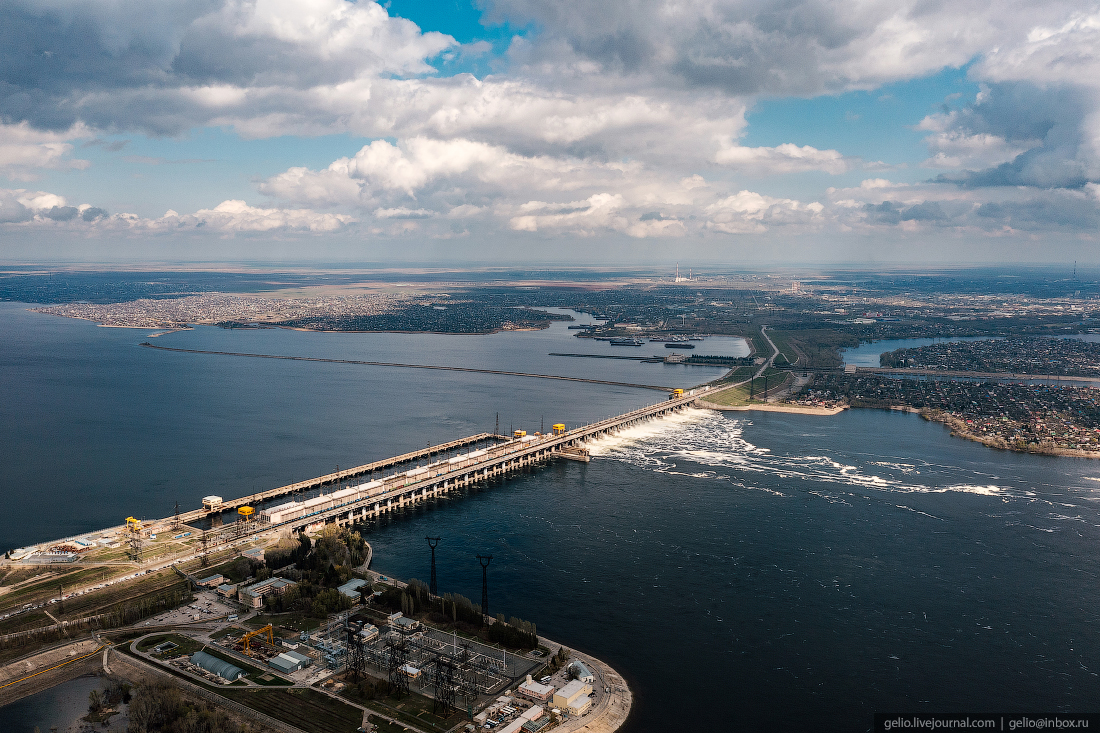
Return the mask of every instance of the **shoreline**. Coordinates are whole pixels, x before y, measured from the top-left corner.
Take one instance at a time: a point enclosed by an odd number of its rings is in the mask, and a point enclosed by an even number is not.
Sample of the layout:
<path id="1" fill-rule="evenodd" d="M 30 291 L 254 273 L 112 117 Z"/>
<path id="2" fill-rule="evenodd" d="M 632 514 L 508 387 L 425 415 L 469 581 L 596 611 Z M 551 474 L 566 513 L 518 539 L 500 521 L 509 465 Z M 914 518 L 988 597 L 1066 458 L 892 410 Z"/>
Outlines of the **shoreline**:
<path id="1" fill-rule="evenodd" d="M 1039 445 L 1022 449 L 1011 446 L 1001 439 L 979 435 L 966 429 L 965 423 L 957 418 L 945 415 L 936 415 L 911 409 L 912 412 L 916 412 L 923 418 L 931 422 L 937 422 L 945 426 L 951 431 L 951 435 L 982 444 L 988 447 L 1015 453 L 1073 458 L 1100 459 L 1100 451 L 1093 451 L 1078 449 Z"/>
<path id="2" fill-rule="evenodd" d="M 783 403 L 765 403 L 734 406 L 719 405 L 699 399 L 696 404 L 702 408 L 720 411 L 755 411 L 813 415 L 822 416 L 832 416 L 847 410 L 850 406 L 841 406 L 833 408 L 805 406 Z"/>

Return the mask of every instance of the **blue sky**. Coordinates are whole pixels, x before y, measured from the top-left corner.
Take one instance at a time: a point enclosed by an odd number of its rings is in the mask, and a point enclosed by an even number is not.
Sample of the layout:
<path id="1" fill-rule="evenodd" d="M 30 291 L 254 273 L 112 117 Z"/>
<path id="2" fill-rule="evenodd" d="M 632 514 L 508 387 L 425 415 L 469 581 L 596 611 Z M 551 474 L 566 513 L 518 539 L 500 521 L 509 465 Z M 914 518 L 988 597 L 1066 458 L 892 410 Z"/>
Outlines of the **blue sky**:
<path id="1" fill-rule="evenodd" d="M 1092 258 L 1100 222 L 1099 7 L 1095 4 L 962 1 L 934 9 L 917 2 L 870 3 L 859 13 L 825 0 L 747 4 L 731 0 L 537 3 L 526 0 L 354 3 L 345 0 L 77 1 L 62 9 L 46 0 L 16 0 L 0 8 L 8 40 L 0 52 L 0 260 L 27 261 L 37 256 L 208 259 L 230 251 L 234 257 L 383 261 L 390 256 L 429 260 L 537 259 L 550 249 L 580 261 L 720 260 L 742 257 L 780 261 L 1020 261 Z"/>

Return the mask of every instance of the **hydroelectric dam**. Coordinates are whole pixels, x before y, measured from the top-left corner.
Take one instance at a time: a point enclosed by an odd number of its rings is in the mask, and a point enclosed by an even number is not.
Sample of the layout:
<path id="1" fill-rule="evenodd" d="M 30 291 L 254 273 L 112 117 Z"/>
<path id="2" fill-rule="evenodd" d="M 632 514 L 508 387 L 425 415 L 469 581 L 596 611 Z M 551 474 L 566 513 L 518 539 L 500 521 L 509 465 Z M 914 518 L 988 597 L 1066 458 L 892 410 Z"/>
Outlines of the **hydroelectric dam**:
<path id="1" fill-rule="evenodd" d="M 203 498 L 203 507 L 166 519 L 178 525 L 211 524 L 206 541 L 209 550 L 252 534 L 278 529 L 290 532 L 319 530 L 328 524 L 346 525 L 385 514 L 484 481 L 504 476 L 527 467 L 560 458 L 588 460 L 583 443 L 637 424 L 674 413 L 689 407 L 710 388 L 703 387 L 692 390 L 673 390 L 667 400 L 594 423 L 567 429 L 563 423 L 554 425 L 551 433 L 530 435 L 518 430 L 512 437 L 483 433 L 234 499 L 211 496 Z M 302 495 L 321 489 L 321 494 L 303 499 Z M 237 521 L 223 520 L 236 509 Z M 282 503 L 272 503 L 279 498 L 290 499 Z M 473 449 L 448 457 L 452 452 Z"/>

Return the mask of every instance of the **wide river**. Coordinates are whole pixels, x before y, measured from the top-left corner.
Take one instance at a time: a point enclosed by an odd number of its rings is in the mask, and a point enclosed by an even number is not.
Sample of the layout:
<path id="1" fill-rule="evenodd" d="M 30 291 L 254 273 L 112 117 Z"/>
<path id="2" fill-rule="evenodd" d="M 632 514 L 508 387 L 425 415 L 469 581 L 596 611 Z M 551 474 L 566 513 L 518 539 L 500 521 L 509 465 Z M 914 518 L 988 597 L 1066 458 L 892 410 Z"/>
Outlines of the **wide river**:
<path id="1" fill-rule="evenodd" d="M 597 442 L 591 464 L 561 462 L 376 523 L 368 529 L 376 569 L 402 577 L 429 575 L 426 535 L 443 537 L 438 553 L 440 588 L 479 600 L 481 571 L 474 554 L 490 552 L 490 610 L 535 621 L 540 632 L 602 658 L 625 675 L 635 693 L 636 709 L 625 730 L 868 730 L 875 711 L 1094 711 L 1100 698 L 1099 465 L 1091 461 L 1010 454 L 951 437 L 941 426 L 901 412 L 851 411 L 832 417 L 692 411 Z M 238 495 L 478 431 L 505 428 L 586 422 L 664 397 L 660 392 L 497 376 L 166 353 L 136 347 L 147 334 L 26 313 L 20 306 L 0 305 L 0 419 L 5 459 L 0 466 L 0 545 L 10 547 L 118 523 L 128 514 L 166 516 L 176 500 L 189 509 L 205 494 Z M 155 342 L 178 347 L 502 368 L 688 387 L 719 373 L 709 369 L 547 356 L 550 351 L 582 351 L 561 323 L 548 331 L 479 337 L 198 330 L 161 337 Z M 581 343 L 596 353 L 622 353 L 603 343 Z"/>

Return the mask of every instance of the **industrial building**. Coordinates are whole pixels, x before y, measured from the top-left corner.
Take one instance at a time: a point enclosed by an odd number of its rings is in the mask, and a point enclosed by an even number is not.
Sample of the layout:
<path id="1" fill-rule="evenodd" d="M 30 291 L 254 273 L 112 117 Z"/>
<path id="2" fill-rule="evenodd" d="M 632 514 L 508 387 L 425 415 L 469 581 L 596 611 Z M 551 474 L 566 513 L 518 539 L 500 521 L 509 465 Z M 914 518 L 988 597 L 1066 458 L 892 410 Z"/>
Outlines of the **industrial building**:
<path id="1" fill-rule="evenodd" d="M 200 651 L 193 654 L 190 659 L 192 664 L 206 671 L 216 675 L 228 681 L 232 682 L 244 676 L 245 672 L 240 668 L 226 661 L 225 661 L 203 651 Z"/>
<path id="2" fill-rule="evenodd" d="M 576 660 L 571 663 L 567 668 L 570 674 L 575 680 L 579 680 L 590 684 L 594 682 L 594 676 L 583 662 Z"/>
<path id="3" fill-rule="evenodd" d="M 237 584 L 230 584 L 224 583 L 217 586 L 216 592 L 221 596 L 227 598 L 233 598 L 237 596 L 237 591 L 238 587 Z"/>
<path id="4" fill-rule="evenodd" d="M 415 631 L 420 625 L 418 621 L 404 616 L 400 616 L 392 621 L 392 625 L 397 628 L 407 631 Z"/>
<path id="5" fill-rule="evenodd" d="M 280 654 L 273 658 L 268 660 L 268 664 L 275 669 L 285 674 L 289 674 L 311 665 L 313 660 L 309 657 L 294 651 L 289 651 Z"/>
<path id="6" fill-rule="evenodd" d="M 273 524 L 279 524 L 298 519 L 342 505 L 352 503 L 385 493 L 384 481 L 371 481 L 354 487 L 345 488 L 326 495 L 322 495 L 303 501 L 289 501 L 263 510 L 260 514 L 261 520 Z M 418 469 L 403 474 L 406 484 L 411 474 L 427 473 L 427 469 Z"/>
<path id="7" fill-rule="evenodd" d="M 359 589 L 368 584 L 367 580 L 359 579 L 353 579 L 338 587 L 339 592 L 352 599 L 358 601 L 360 597 Z"/>
<path id="8" fill-rule="evenodd" d="M 263 604 L 263 597 L 271 594 L 280 595 L 286 592 L 287 588 L 298 585 L 293 581 L 279 577 L 275 577 L 256 583 L 250 586 L 239 588 L 238 593 L 238 599 L 242 604 L 254 608 L 260 608 Z"/>
<path id="9" fill-rule="evenodd" d="M 566 711 L 571 715 L 581 715 L 587 711 L 591 705 L 591 699 L 589 695 L 592 691 L 591 684 L 579 680 L 573 680 L 558 692 L 553 695 L 553 706 Z"/>
<path id="10" fill-rule="evenodd" d="M 530 675 L 527 675 L 527 679 L 517 689 L 517 694 L 530 699 L 541 702 L 546 702 L 554 694 L 555 688 L 552 686 L 533 681 Z"/>
<path id="11" fill-rule="evenodd" d="M 544 715 L 544 709 L 540 706 L 536 705 L 526 711 L 518 718 L 501 729 L 500 733 L 519 733 L 521 730 L 526 731 L 535 731 L 539 730 L 549 722 L 549 718 Z M 542 720 L 545 716 L 546 720 Z"/>
<path id="12" fill-rule="evenodd" d="M 197 581 L 198 585 L 209 588 L 214 588 L 227 582 L 227 580 L 222 574 L 217 574 Z"/>

